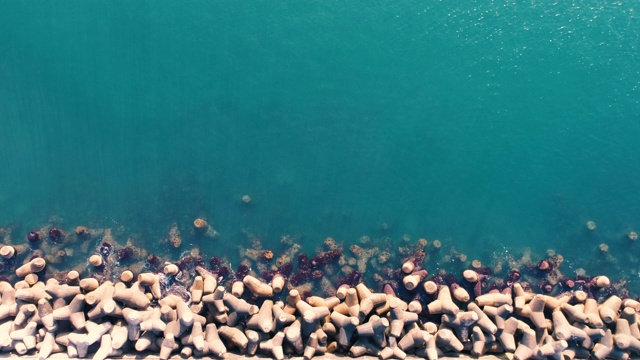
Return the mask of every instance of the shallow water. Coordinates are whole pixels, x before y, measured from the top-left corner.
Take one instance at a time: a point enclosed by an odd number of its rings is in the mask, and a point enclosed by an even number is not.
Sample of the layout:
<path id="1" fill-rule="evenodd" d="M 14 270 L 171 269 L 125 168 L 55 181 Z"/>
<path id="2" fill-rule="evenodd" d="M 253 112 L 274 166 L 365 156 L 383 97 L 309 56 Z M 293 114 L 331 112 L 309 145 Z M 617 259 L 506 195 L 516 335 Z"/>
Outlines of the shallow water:
<path id="1" fill-rule="evenodd" d="M 487 264 L 495 257 L 520 256 L 528 247 L 537 261 L 551 248 L 565 256 L 564 273 L 580 269 L 626 279 L 637 294 L 640 289 L 637 244 L 626 239 L 627 232 L 640 229 L 639 102 L 640 23 L 632 3 L 612 1 L 570 2 L 369 3 L 365 4 L 280 2 L 206 3 L 192 1 L 43 3 L 0 2 L 0 85 L 0 225 L 12 229 L 14 241 L 49 222 L 70 231 L 78 225 L 117 229 L 121 243 L 130 236 L 137 245 L 175 260 L 184 251 L 195 246 L 208 255 L 226 256 L 234 264 L 239 260 L 238 246 L 251 247 L 251 234 L 260 238 L 264 247 L 281 251 L 280 237 L 294 236 L 312 254 L 328 235 L 348 245 L 364 236 L 403 244 L 402 238 L 437 240 Z M 205 217 L 221 234 L 217 240 L 203 241 L 189 234 L 195 217 Z M 184 244 L 175 251 L 162 242 L 174 222 L 182 229 Z M 427 269 L 468 266 L 434 256 Z M 252 196 L 251 207 L 241 204 L 243 194 Z M 598 224 L 592 233 L 584 226 L 589 219 Z M 598 251 L 601 242 L 609 245 L 608 255 Z"/>

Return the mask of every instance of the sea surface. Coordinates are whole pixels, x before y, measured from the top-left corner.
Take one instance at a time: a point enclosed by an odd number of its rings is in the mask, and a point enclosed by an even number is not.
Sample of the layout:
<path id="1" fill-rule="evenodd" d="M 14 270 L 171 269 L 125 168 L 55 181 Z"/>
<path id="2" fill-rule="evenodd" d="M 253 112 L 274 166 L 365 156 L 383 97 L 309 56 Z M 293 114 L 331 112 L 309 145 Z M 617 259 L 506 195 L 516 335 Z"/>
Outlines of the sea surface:
<path id="1" fill-rule="evenodd" d="M 629 231 L 640 231 L 640 22 L 637 1 L 582 1 L 174 1 L 150 1 L 0 1 L 0 226 L 12 230 L 13 242 L 21 242 L 28 232 L 49 223 L 71 232 L 77 226 L 119 229 L 116 236 L 174 260 L 193 246 L 237 264 L 243 249 L 259 238 L 263 247 L 282 251 L 281 237 L 293 237 L 313 255 L 329 236 L 346 245 L 360 242 L 361 236 L 400 244 L 418 239 L 437 240 L 486 264 L 497 258 L 530 253 L 535 261 L 551 249 L 565 257 L 562 272 L 570 275 L 580 268 L 592 275 L 603 273 L 626 282 L 640 294 L 640 243 L 629 240 Z M 221 235 L 204 241 L 190 235 L 196 217 L 204 217 Z M 173 223 L 182 231 L 183 245 L 175 250 L 164 241 Z M 449 265 L 433 262 L 425 265 L 431 272 Z M 592 232 L 585 225 L 590 219 L 598 225 Z M 251 204 L 241 202 L 242 195 L 250 195 Z"/>

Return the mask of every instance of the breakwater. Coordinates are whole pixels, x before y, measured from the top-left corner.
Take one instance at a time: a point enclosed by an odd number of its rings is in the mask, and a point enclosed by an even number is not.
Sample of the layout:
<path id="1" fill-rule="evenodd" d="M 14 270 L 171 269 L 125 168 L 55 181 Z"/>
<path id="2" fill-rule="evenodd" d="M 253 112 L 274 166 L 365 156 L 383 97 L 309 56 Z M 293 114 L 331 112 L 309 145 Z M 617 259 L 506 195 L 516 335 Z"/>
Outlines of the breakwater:
<path id="1" fill-rule="evenodd" d="M 222 357 L 227 352 L 251 356 L 260 354 L 279 359 L 299 354 L 307 360 L 325 353 L 402 359 L 409 354 L 432 359 L 457 353 L 479 356 L 488 353 L 511 354 L 517 359 L 540 358 L 627 358 L 640 352 L 640 330 L 637 319 L 640 303 L 630 297 L 622 284 L 613 282 L 606 276 L 564 276 L 559 270 L 564 258 L 557 253 L 537 262 L 525 257 L 512 264 L 505 277 L 493 275 L 493 270 L 473 260 L 460 275 L 441 271 L 431 275 L 425 268 L 428 251 L 442 251 L 441 242 L 421 239 L 401 250 L 407 255 L 389 265 L 394 271 L 365 276 L 357 270 L 382 271 L 380 253 L 372 246 L 351 245 L 347 256 L 332 238 L 325 239 L 324 248 L 312 257 L 300 252 L 295 243 L 281 256 L 259 246 L 243 250 L 247 258 L 233 271 L 223 258 L 211 257 L 207 262 L 195 251 L 174 262 L 163 261 L 156 255 L 146 254 L 132 244 L 109 243 L 109 231 L 103 229 L 95 253 L 79 265 L 48 263 L 57 243 L 92 237 L 96 230 L 78 226 L 73 233 L 56 228 L 29 232 L 26 244 L 6 244 L 0 247 L 4 270 L 11 269 L 13 278 L 0 282 L 0 344 L 2 351 L 37 355 L 41 360 L 61 351 L 72 357 L 101 359 L 141 352 L 154 352 L 164 360 L 172 355 Z M 194 233 L 213 240 L 219 235 L 204 219 L 194 220 Z M 179 233 L 171 232 L 170 243 L 181 246 Z M 121 262 L 137 258 L 123 270 Z M 467 255 L 452 253 L 459 260 Z"/>

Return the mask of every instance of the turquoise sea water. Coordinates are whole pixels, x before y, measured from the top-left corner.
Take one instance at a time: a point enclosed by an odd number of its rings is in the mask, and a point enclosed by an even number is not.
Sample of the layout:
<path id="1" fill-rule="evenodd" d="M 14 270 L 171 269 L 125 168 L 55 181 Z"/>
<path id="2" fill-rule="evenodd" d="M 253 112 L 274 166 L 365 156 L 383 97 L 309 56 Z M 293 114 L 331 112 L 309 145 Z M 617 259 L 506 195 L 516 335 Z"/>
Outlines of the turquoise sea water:
<path id="1" fill-rule="evenodd" d="M 440 239 L 472 257 L 489 263 L 492 257 L 531 250 L 536 259 L 552 248 L 564 255 L 566 274 L 580 267 L 627 279 L 631 287 L 640 288 L 639 245 L 625 238 L 630 230 L 640 231 L 640 22 L 634 1 L 430 2 L 322 2 L 302 1 L 262 2 L 138 1 L 0 2 L 0 226 L 13 228 L 16 239 L 52 220 L 56 226 L 120 227 L 140 245 L 173 258 L 192 245 L 237 262 L 237 246 L 250 246 L 246 233 L 256 234 L 266 247 L 276 247 L 282 235 L 296 235 L 310 254 L 329 236 L 349 245 L 364 235 L 401 242 L 402 237 Z M 206 217 L 220 233 L 220 239 L 204 243 L 188 236 L 193 218 Z M 183 229 L 185 243 L 177 253 L 160 244 L 174 221 Z M 242 206 L 240 199 L 246 193 L 253 198 L 251 207 Z M 597 249 L 600 243 L 609 244 L 608 258 Z M 584 223 L 595 220 L 598 229 L 589 233 Z"/>

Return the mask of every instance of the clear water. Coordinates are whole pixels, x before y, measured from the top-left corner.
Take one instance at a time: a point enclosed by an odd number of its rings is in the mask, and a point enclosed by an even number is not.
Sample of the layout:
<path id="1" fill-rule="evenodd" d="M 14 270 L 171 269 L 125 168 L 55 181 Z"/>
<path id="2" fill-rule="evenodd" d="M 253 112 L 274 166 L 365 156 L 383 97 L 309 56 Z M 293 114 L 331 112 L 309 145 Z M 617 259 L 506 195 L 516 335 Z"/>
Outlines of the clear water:
<path id="1" fill-rule="evenodd" d="M 639 287 L 638 244 L 627 240 L 628 231 L 640 231 L 640 118 L 640 23 L 634 2 L 597 0 L 566 2 L 305 2 L 91 1 L 73 2 L 0 2 L 0 226 L 12 228 L 14 240 L 50 221 L 70 231 L 77 226 L 121 228 L 121 241 L 130 236 L 140 245 L 173 259 L 194 245 L 206 253 L 238 261 L 238 246 L 251 246 L 246 232 L 257 235 L 266 247 L 278 248 L 282 235 L 297 235 L 306 252 L 314 253 L 327 235 L 350 245 L 364 235 L 401 242 L 402 237 L 440 239 L 471 257 L 488 262 L 495 256 L 521 253 L 528 247 L 536 259 L 552 248 L 566 257 L 565 274 L 580 268 L 628 280 L 631 287 Z M 192 220 L 205 216 L 221 234 L 218 240 L 203 242 L 188 235 Z M 182 228 L 185 244 L 175 252 L 162 243 L 174 221 Z M 248 193 L 254 205 L 244 208 L 239 198 Z M 596 221 L 597 231 L 586 231 L 586 220 Z M 597 248 L 602 242 L 610 246 L 606 257 Z M 429 263 L 430 271 L 443 264 Z"/>

